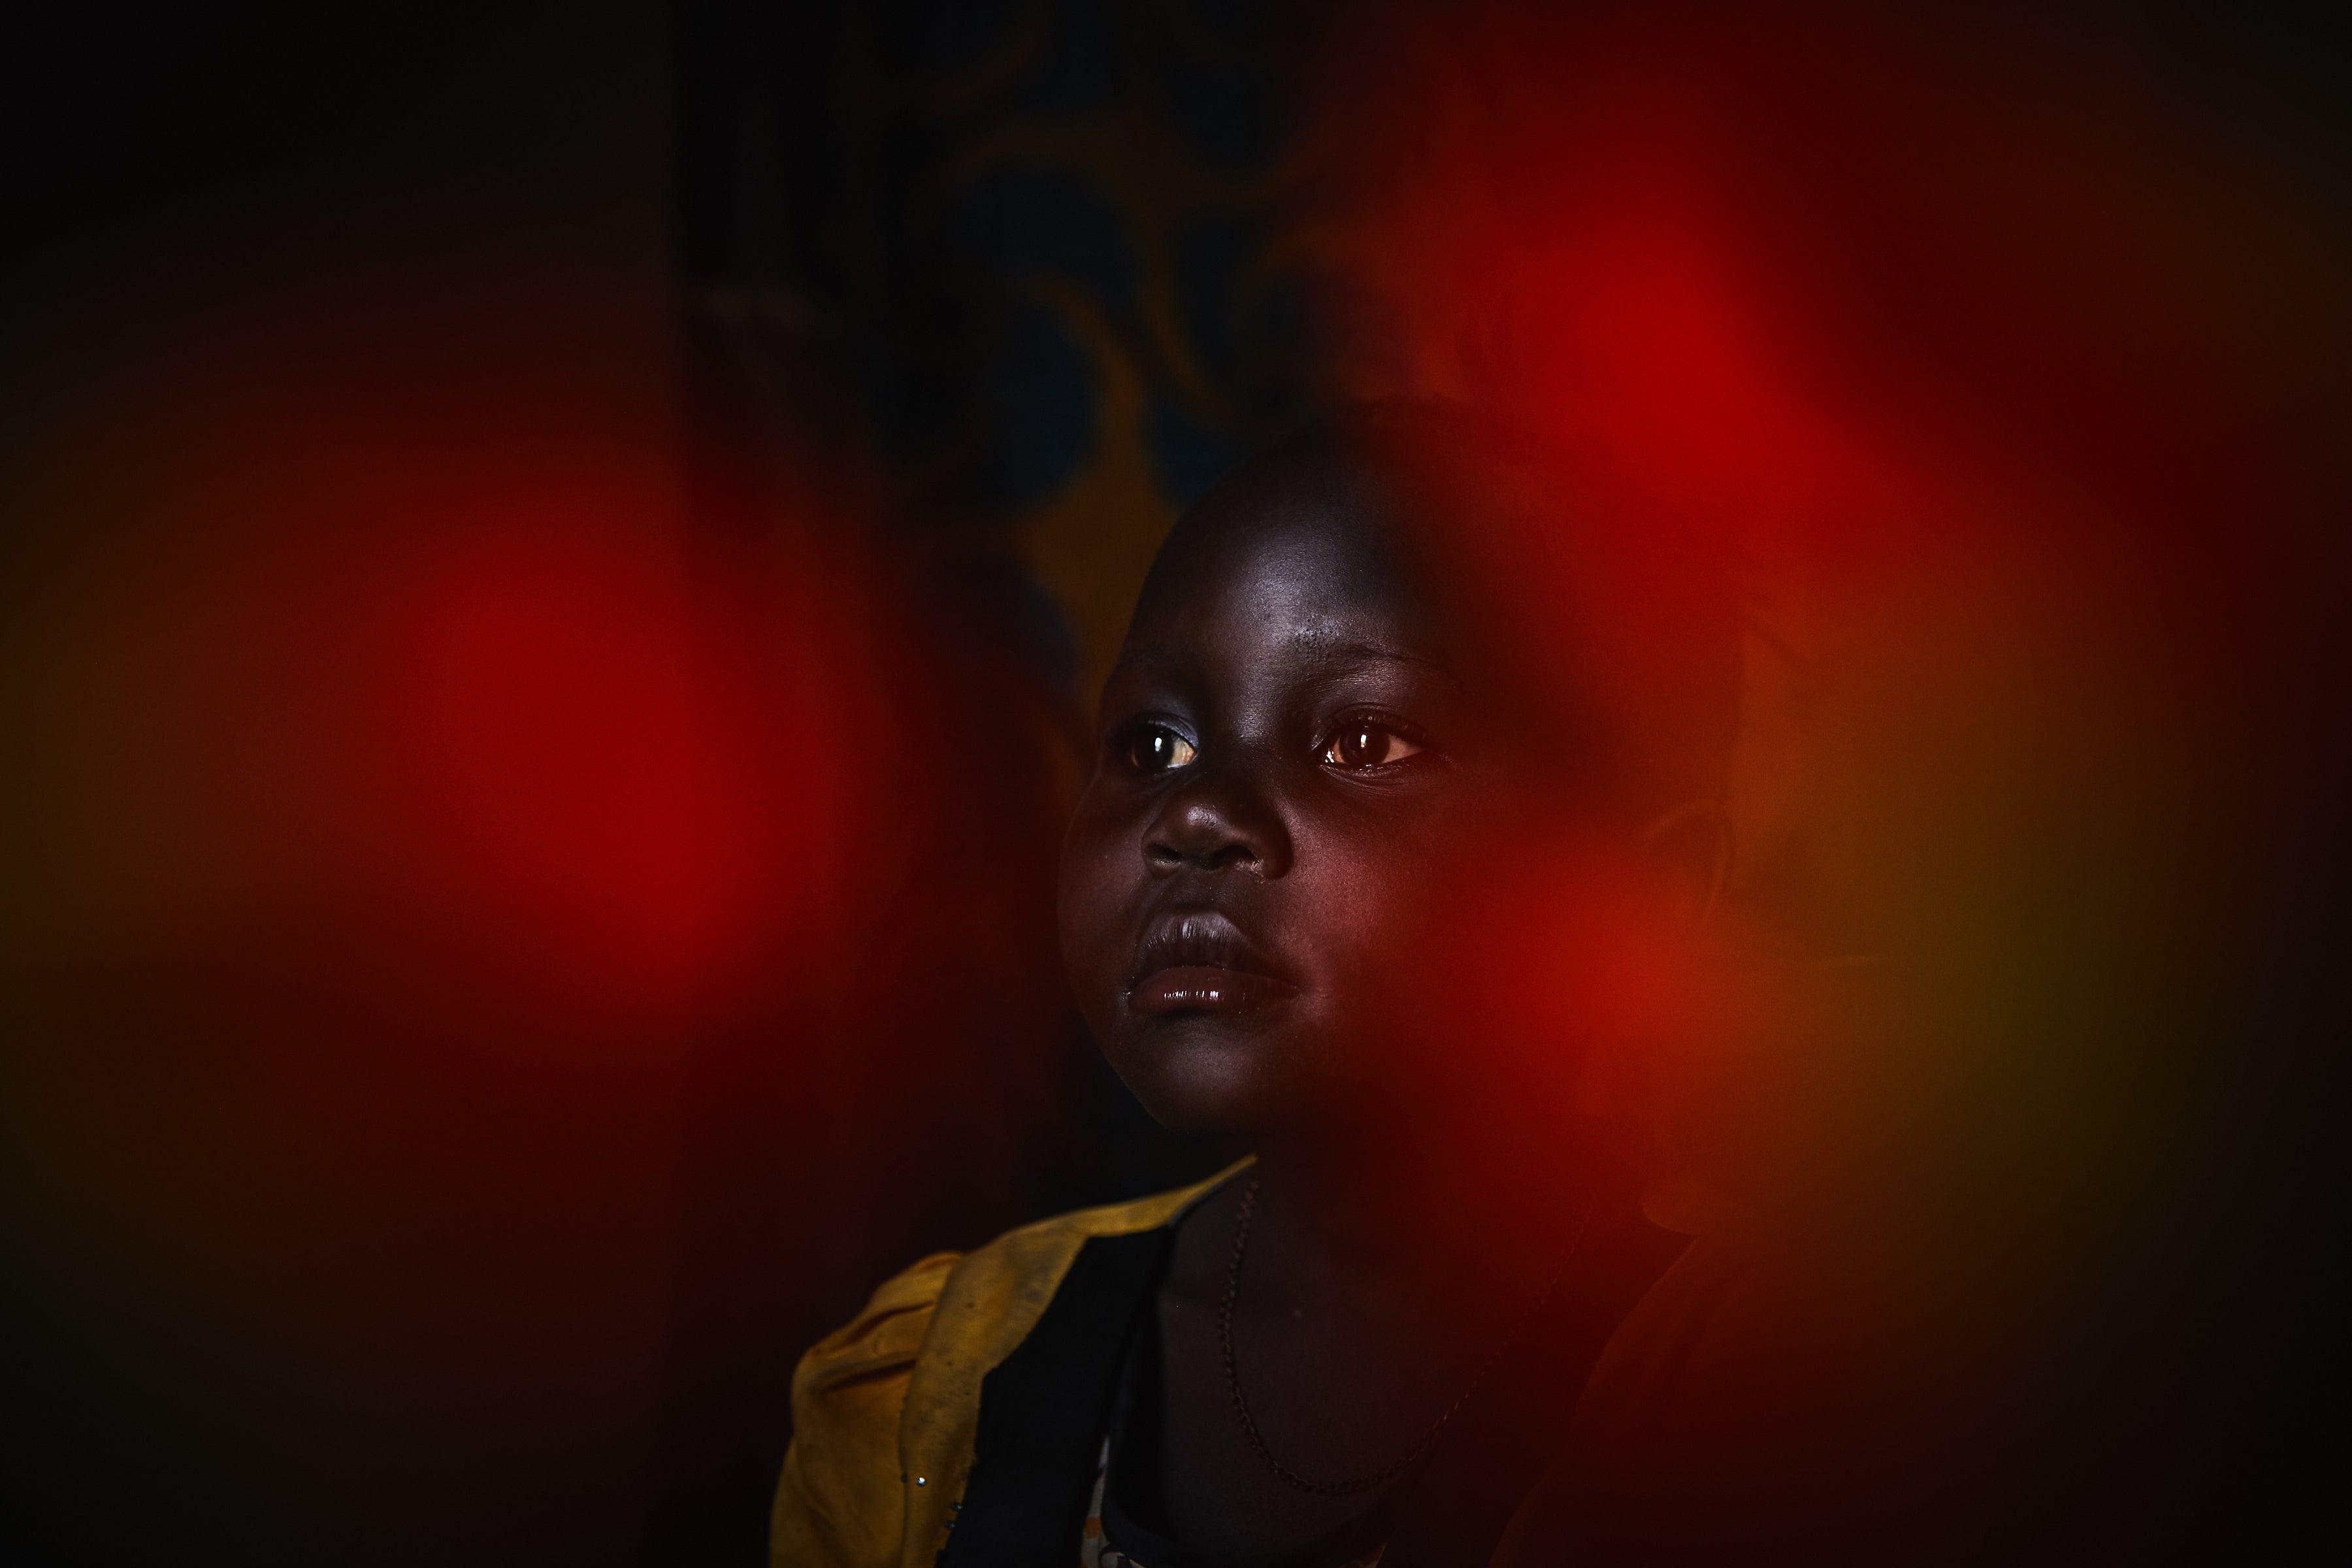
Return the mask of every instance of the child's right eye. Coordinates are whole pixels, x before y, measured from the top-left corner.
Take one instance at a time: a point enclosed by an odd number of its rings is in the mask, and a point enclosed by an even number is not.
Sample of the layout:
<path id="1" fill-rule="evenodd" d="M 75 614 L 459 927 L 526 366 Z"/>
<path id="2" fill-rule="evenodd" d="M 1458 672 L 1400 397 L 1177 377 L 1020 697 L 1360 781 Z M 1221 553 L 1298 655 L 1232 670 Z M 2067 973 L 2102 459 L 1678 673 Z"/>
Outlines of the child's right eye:
<path id="1" fill-rule="evenodd" d="M 1197 753 L 1194 745 L 1175 731 L 1163 725 L 1148 724 L 1132 731 L 1125 745 L 1126 760 L 1130 767 L 1141 773 L 1160 773 L 1189 764 Z"/>

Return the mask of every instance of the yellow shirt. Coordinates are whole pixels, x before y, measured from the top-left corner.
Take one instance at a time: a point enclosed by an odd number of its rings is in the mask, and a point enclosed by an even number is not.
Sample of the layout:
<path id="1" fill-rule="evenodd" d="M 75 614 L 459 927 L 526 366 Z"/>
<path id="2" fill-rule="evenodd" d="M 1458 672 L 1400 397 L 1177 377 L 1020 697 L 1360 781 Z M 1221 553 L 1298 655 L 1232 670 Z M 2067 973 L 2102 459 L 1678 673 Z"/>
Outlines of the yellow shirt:
<path id="1" fill-rule="evenodd" d="M 814 1346 L 800 1362 L 793 1384 L 794 1431 L 773 1500 L 771 1554 L 775 1568 L 926 1568 L 948 1543 L 973 1464 L 982 1381 L 1023 1343 L 1042 1317 L 1088 1241 L 1157 1230 L 1233 1173 L 1231 1170 L 1197 1185 L 1128 1203 L 1065 1215 L 1014 1230 L 971 1254 L 929 1257 L 881 1286 L 855 1321 Z M 1568 1426 L 1570 1447 L 1622 1451 L 1610 1429 L 1670 1401 L 1675 1380 L 1733 1267 L 1720 1249 L 1701 1243 L 1686 1250 L 1625 1319 L 1602 1352 Z M 1513 1555 L 1507 1540 L 1497 1564 Z"/>

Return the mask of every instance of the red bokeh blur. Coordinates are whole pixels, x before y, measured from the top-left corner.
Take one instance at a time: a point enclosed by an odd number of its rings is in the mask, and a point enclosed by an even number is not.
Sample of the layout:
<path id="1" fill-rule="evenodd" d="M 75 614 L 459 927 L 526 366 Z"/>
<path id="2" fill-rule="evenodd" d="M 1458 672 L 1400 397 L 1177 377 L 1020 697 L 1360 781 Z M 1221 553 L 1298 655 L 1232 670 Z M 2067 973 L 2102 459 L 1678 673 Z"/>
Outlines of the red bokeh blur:
<path id="1" fill-rule="evenodd" d="M 461 203 L 386 246 L 383 214 L 234 240 L 235 193 L 212 192 L 157 256 L 92 219 L 132 275 L 8 382 L 0 710 L 7 728 L 4 1143 L 21 1342 L 57 1472 L 141 1498 L 194 1555 L 258 1561 L 628 1561 L 656 1494 L 756 1498 L 773 1471 L 792 1354 L 912 1254 L 1017 1218 L 1059 1158 L 1069 1028 L 1049 903 L 1072 732 L 1000 627 L 969 626 L 952 550 L 908 547 L 868 449 L 833 451 L 782 402 L 750 502 L 707 505 L 660 263 L 616 272 L 561 248 L 463 244 Z M 2106 10 L 1980 19 L 1843 6 L 1340 6 L 1295 99 L 1304 132 L 1287 247 L 1326 278 L 1331 385 L 1474 398 L 1603 467 L 1730 559 L 1748 603 L 1748 702 L 1730 805 L 1738 847 L 1707 971 L 1645 929 L 1594 931 L 1552 896 L 1588 846 L 1538 847 L 1495 874 L 1469 947 L 1526 984 L 1490 997 L 1497 1034 L 1619 1033 L 1589 1093 L 1644 1112 L 1713 1215 L 1922 1220 L 1863 1287 L 1825 1268 L 1791 1287 L 1814 1339 L 1867 1319 L 1883 1363 L 1992 1404 L 2041 1379 L 2105 1394 L 2207 1341 L 2112 1310 L 2121 1282 L 2235 1226 L 2247 1252 L 2169 1277 L 2230 1331 L 2286 1321 L 2305 1179 L 2261 1205 L 2273 1089 L 2310 1057 L 2320 952 L 2340 929 L 2341 456 L 2352 338 L 2342 212 Z M 2230 1389 L 2271 1386 L 2218 1352 L 2148 1429 L 2233 1431 Z M 1541 647 L 1557 604 L 1533 568 L 1496 613 Z M 1832 1438 L 1917 1436 L 1843 1405 Z M 1792 1358 L 1759 1408 L 1811 1373 Z"/>

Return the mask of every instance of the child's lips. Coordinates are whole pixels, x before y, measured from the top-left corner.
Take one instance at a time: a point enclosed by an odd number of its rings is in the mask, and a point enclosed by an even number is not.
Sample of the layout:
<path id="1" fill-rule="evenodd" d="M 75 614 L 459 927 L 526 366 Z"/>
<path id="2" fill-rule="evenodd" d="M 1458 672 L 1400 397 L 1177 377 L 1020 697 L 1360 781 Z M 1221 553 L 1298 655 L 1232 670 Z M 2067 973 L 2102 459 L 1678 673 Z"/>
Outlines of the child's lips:
<path id="1" fill-rule="evenodd" d="M 1140 937 L 1127 995 L 1133 1010 L 1150 1016 L 1182 1012 L 1232 1014 L 1265 1006 L 1297 994 L 1297 987 L 1278 973 L 1276 965 L 1255 941 L 1219 910 L 1171 910 L 1148 922 Z"/>
<path id="2" fill-rule="evenodd" d="M 1297 987 L 1271 976 L 1245 970 L 1202 964 L 1184 964 L 1160 969 L 1144 977 L 1129 991 L 1129 1002 L 1136 1012 L 1152 1016 L 1182 1012 L 1236 1014 L 1271 1005 L 1296 994 Z"/>

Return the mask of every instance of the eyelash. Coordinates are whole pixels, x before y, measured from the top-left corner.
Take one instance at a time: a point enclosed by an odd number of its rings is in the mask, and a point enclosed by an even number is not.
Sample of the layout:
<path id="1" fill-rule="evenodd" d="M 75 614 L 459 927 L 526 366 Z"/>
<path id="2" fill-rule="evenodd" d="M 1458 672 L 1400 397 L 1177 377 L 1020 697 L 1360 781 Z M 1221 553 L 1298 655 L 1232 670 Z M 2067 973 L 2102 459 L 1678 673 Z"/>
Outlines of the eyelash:
<path id="1" fill-rule="evenodd" d="M 1359 774 L 1391 772 L 1432 752 L 1433 749 L 1425 734 L 1417 728 L 1392 716 L 1376 711 L 1361 711 L 1348 715 L 1318 743 L 1318 758 L 1319 764 Z M 1381 762 L 1350 763 L 1334 756 L 1348 741 L 1369 732 L 1381 734 L 1411 749 L 1402 756 L 1385 757 Z"/>

